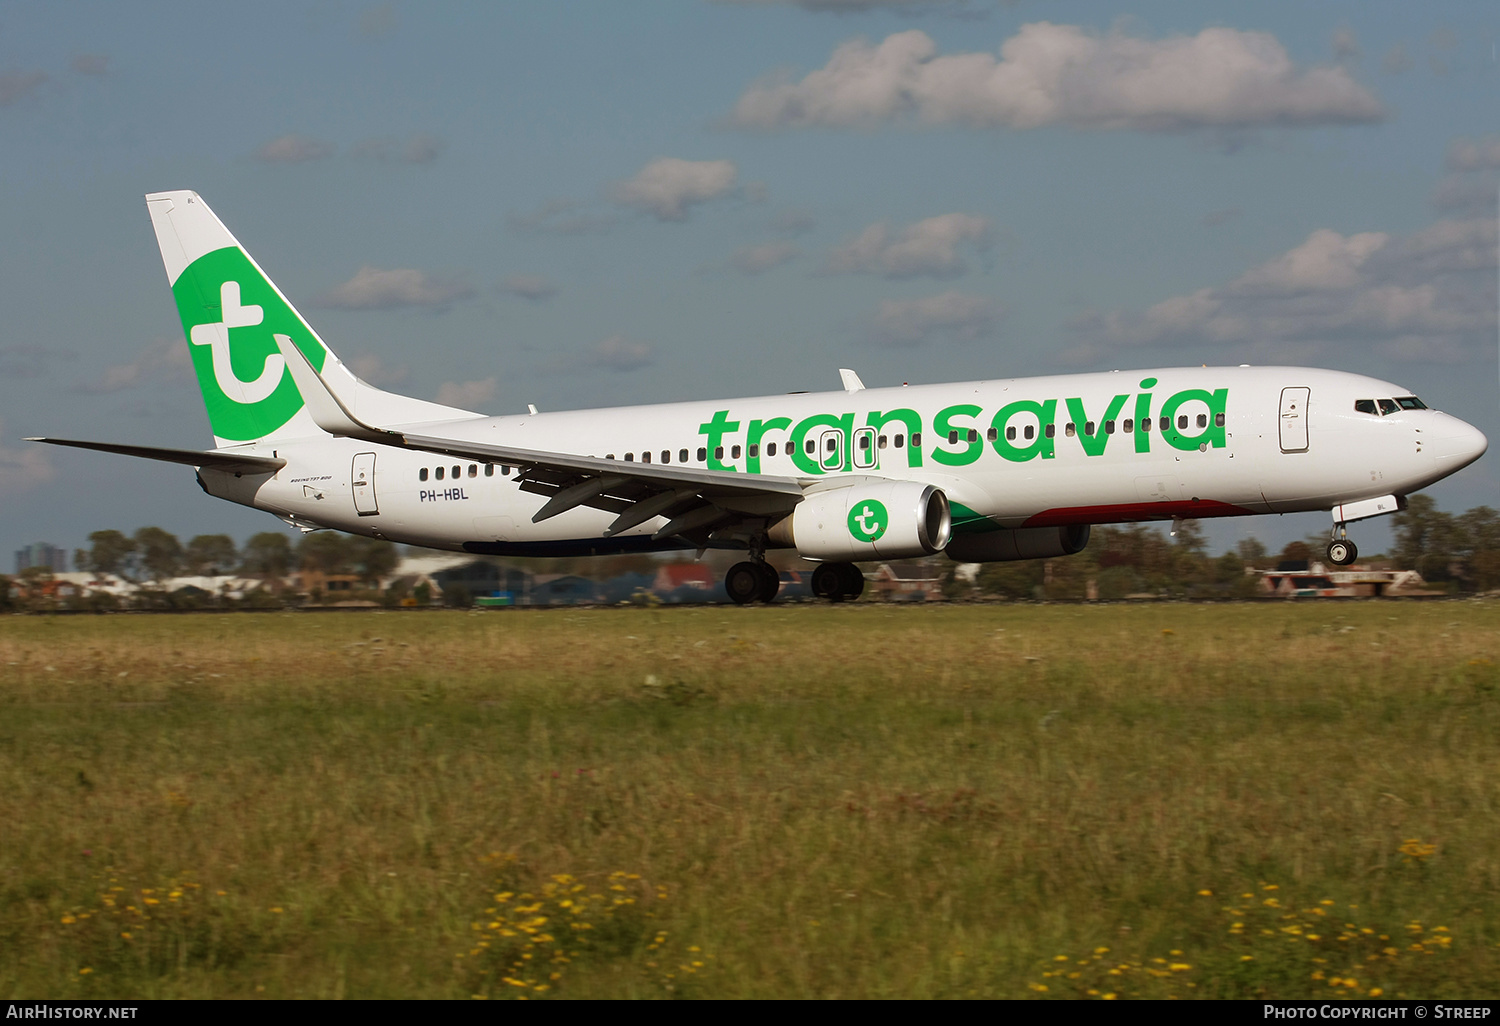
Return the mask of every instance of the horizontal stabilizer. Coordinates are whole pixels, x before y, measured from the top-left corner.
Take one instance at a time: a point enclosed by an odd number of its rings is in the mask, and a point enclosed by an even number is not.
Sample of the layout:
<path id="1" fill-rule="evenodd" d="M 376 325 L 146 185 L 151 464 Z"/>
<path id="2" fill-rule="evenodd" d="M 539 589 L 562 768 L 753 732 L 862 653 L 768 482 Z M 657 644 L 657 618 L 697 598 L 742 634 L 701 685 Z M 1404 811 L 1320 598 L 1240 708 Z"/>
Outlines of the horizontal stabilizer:
<path id="1" fill-rule="evenodd" d="M 286 465 L 286 460 L 274 457 L 216 451 L 206 451 L 127 445 L 111 443 L 39 437 L 26 440 L 100 451 L 217 470 L 246 473 L 274 473 Z"/>

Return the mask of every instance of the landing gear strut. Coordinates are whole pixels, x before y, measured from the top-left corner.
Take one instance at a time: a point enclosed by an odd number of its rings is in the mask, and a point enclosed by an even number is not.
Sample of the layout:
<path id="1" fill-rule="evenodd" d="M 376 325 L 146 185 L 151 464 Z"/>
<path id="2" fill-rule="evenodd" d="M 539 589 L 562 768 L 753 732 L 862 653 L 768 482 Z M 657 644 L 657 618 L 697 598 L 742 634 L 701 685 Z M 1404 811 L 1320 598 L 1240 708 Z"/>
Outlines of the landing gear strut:
<path id="1" fill-rule="evenodd" d="M 826 562 L 821 564 L 814 570 L 811 581 L 811 587 L 814 595 L 835 602 L 857 599 L 864 590 L 865 578 L 854 564 Z"/>
<path id="2" fill-rule="evenodd" d="M 1332 533 L 1332 538 L 1327 549 L 1327 555 L 1330 562 L 1337 566 L 1346 566 L 1351 564 L 1357 559 L 1358 553 L 1355 543 L 1347 538 L 1346 525 L 1342 523 L 1335 523 Z"/>

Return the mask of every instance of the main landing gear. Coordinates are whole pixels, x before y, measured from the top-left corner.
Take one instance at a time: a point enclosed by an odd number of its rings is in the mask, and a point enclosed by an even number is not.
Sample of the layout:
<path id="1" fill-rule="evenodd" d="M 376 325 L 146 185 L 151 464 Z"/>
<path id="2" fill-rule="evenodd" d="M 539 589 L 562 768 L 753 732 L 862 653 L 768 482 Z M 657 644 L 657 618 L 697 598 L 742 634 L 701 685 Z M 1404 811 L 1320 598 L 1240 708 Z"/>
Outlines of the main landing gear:
<path id="1" fill-rule="evenodd" d="M 1336 566 L 1347 566 L 1353 563 L 1358 557 L 1358 551 L 1354 542 L 1348 539 L 1345 523 L 1335 523 L 1332 532 L 1332 538 L 1327 549 L 1327 554 L 1329 561 Z"/>
<path id="2" fill-rule="evenodd" d="M 865 577 L 853 563 L 826 562 L 821 564 L 812 572 L 811 587 L 814 596 L 836 602 L 857 599 L 863 592 L 865 584 Z"/>
<path id="3" fill-rule="evenodd" d="M 770 603 L 775 599 L 781 584 L 779 574 L 773 567 L 761 560 L 747 560 L 736 564 L 730 568 L 724 579 L 725 590 L 733 602 L 742 605 L 754 602 Z"/>

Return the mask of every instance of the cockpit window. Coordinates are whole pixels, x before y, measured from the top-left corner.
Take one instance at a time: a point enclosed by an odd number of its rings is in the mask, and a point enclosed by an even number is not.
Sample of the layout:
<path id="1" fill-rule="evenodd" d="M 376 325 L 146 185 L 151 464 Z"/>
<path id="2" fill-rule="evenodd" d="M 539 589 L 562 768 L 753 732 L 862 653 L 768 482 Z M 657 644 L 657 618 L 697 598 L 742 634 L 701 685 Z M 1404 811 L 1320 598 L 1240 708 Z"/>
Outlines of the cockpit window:
<path id="1" fill-rule="evenodd" d="M 1405 396 L 1401 397 L 1397 397 L 1395 401 L 1403 409 L 1427 409 L 1428 407 L 1418 398 L 1414 396 Z"/>
<path id="2" fill-rule="evenodd" d="M 1377 414 L 1376 403 L 1371 399 L 1360 399 L 1355 401 L 1354 408 L 1356 412 L 1367 414 Z"/>
<path id="3" fill-rule="evenodd" d="M 1391 399 L 1381 398 L 1378 402 L 1382 416 L 1397 412 L 1399 408 L 1395 400 Z"/>

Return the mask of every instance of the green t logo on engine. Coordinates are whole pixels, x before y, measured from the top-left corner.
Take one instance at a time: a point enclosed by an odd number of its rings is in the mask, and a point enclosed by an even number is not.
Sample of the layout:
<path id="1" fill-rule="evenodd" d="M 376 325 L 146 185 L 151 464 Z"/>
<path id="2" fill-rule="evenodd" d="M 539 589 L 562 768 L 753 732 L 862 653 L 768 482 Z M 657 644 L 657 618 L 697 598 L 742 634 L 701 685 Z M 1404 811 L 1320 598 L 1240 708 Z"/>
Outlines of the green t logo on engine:
<path id="1" fill-rule="evenodd" d="M 877 500 L 862 500 L 852 505 L 848 518 L 848 526 L 852 536 L 861 542 L 873 543 L 883 535 L 889 523 L 888 513 L 884 505 Z"/>

